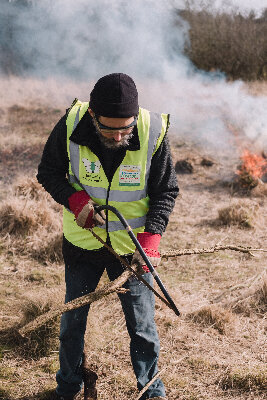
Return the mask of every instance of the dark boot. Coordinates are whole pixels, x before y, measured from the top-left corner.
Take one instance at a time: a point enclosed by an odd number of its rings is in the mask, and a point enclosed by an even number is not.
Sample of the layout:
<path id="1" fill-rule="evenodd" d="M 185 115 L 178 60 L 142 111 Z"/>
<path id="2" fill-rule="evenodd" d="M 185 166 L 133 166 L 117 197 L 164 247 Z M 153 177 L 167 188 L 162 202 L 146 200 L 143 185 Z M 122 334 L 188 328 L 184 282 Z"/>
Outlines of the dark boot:
<path id="1" fill-rule="evenodd" d="M 57 394 L 55 390 L 54 390 L 46 393 L 42 398 L 45 400 L 80 400 L 82 399 L 81 394 L 81 392 L 77 393 L 76 395 L 68 396 L 61 396 Z"/>
<path id="2" fill-rule="evenodd" d="M 55 399 L 60 400 L 81 400 L 81 394 L 80 392 L 75 395 L 70 397 L 65 397 L 57 395 L 56 394 L 57 398 L 56 396 Z"/>
<path id="3" fill-rule="evenodd" d="M 162 397 L 161 396 L 157 397 L 150 398 L 147 400 L 167 400 L 167 398 L 166 397 Z"/>
<path id="4" fill-rule="evenodd" d="M 86 353 L 84 353 L 83 356 L 83 361 L 82 365 L 84 386 L 84 400 L 97 400 L 96 379 L 97 381 L 98 377 L 96 373 L 89 368 L 88 359 L 87 361 Z"/>

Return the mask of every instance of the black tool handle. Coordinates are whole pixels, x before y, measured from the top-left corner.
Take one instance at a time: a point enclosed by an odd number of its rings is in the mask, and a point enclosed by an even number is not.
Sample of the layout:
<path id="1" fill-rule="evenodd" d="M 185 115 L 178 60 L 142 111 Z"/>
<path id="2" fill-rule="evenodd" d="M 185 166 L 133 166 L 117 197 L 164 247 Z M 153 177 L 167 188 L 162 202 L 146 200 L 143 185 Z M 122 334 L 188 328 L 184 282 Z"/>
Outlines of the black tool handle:
<path id="1" fill-rule="evenodd" d="M 178 317 L 180 313 L 171 297 L 168 292 L 154 268 L 139 242 L 135 236 L 130 226 L 127 221 L 123 216 L 115 207 L 107 205 L 103 205 L 101 206 L 96 206 L 94 207 L 96 212 L 99 213 L 100 211 L 105 209 L 113 212 L 119 219 L 123 225 L 125 227 L 128 234 L 131 238 L 142 257 L 149 269 L 161 290 L 167 300 Z"/>

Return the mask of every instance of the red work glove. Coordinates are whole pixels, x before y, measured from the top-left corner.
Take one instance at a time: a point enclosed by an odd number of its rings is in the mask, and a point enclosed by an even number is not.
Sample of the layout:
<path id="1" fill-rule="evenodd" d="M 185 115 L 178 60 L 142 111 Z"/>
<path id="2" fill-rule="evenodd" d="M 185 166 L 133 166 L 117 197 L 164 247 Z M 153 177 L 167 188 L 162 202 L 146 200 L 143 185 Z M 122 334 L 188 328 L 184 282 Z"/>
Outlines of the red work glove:
<path id="1" fill-rule="evenodd" d="M 154 234 L 147 232 L 142 232 L 144 233 L 139 233 L 137 234 L 137 238 L 143 249 L 154 267 L 158 266 L 161 260 L 160 254 L 158 250 L 158 247 L 161 239 L 161 235 L 159 234 Z M 150 272 L 148 267 L 146 266 L 142 257 L 137 249 L 136 249 L 132 259 L 131 266 L 138 266 L 139 272 L 143 273 L 144 271 L 147 272 L 145 273 Z M 140 268 L 141 266 L 141 270 L 140 272 Z"/>
<path id="2" fill-rule="evenodd" d="M 94 207 L 96 204 L 86 192 L 85 190 L 81 190 L 83 191 L 78 191 L 73 194 L 68 198 L 70 210 L 74 213 L 76 220 L 77 225 L 83 228 L 92 228 L 96 225 L 105 225 L 105 214 L 103 210 L 99 214 L 95 212 Z"/>

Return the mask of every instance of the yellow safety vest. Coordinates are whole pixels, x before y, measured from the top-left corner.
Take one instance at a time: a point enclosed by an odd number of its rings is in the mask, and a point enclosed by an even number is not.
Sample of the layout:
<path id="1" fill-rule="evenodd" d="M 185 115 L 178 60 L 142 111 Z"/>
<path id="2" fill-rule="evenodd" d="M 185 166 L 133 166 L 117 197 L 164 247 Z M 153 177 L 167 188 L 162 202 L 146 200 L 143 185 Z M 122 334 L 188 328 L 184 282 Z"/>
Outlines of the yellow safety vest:
<path id="1" fill-rule="evenodd" d="M 169 120 L 169 114 L 156 114 L 140 108 L 137 124 L 138 133 L 140 144 L 140 149 L 135 151 L 126 150 L 126 155 L 114 174 L 111 182 L 109 182 L 98 158 L 87 146 L 78 145 L 70 140 L 70 136 L 89 107 L 89 103 L 77 100 L 73 105 L 66 120 L 67 128 L 67 150 L 69 158 L 69 182 L 77 191 L 85 190 L 94 201 L 100 205 L 110 205 L 116 207 L 123 215 L 136 234 L 144 231 L 146 217 L 149 207 L 149 198 L 147 192 L 147 187 L 152 157 L 160 145 L 168 128 Z M 113 249 L 120 255 L 134 253 L 135 247 L 122 224 L 114 213 L 107 211 L 107 223 L 103 226 L 93 228 L 96 234 L 106 241 L 108 231 Z M 63 214 L 63 229 L 64 235 L 69 242 L 83 249 L 96 250 L 103 246 L 89 231 L 80 227 L 76 224 L 74 214 L 64 207 Z"/>

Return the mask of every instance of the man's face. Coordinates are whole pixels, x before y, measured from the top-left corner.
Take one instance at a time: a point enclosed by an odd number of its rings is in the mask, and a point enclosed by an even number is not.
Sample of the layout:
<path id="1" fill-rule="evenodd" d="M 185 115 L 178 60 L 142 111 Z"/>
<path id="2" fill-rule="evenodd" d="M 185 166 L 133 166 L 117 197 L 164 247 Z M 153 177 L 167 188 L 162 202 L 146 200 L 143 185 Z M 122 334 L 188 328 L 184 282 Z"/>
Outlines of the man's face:
<path id="1" fill-rule="evenodd" d="M 101 142 L 107 147 L 116 149 L 120 147 L 124 147 L 128 145 L 129 141 L 133 134 L 133 130 L 134 126 L 124 129 L 135 121 L 135 117 L 125 118 L 113 118 L 101 116 L 97 117 L 95 115 L 91 109 L 88 110 L 93 119 L 94 124 L 99 135 Z"/>

